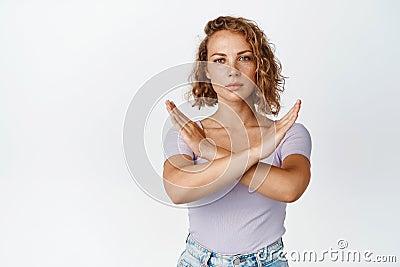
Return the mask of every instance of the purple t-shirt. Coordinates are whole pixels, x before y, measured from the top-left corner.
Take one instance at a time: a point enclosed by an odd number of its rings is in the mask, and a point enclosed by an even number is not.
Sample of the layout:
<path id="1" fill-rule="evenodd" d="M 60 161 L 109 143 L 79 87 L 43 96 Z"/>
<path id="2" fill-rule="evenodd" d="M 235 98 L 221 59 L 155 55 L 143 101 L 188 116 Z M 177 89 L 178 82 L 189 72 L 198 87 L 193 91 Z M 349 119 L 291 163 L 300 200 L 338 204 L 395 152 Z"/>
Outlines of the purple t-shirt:
<path id="1" fill-rule="evenodd" d="M 255 192 L 250 192 L 248 187 L 238 182 L 199 201 L 206 203 L 208 199 L 218 199 L 208 204 L 188 208 L 189 222 L 189 231 L 194 239 L 204 246 L 213 251 L 226 254 L 251 253 L 276 241 L 285 233 L 284 221 L 286 214 L 286 203 L 274 200 Z M 310 160 L 311 150 L 311 138 L 307 129 L 300 123 L 294 123 L 274 152 L 267 158 L 260 161 L 279 167 L 286 156 L 293 154 L 302 154 Z M 191 156 L 196 164 L 207 162 L 204 158 L 197 158 L 183 140 L 176 129 L 172 127 L 167 134 L 164 141 L 165 158 L 178 154 L 185 154 Z M 197 122 L 200 127 L 201 123 Z"/>

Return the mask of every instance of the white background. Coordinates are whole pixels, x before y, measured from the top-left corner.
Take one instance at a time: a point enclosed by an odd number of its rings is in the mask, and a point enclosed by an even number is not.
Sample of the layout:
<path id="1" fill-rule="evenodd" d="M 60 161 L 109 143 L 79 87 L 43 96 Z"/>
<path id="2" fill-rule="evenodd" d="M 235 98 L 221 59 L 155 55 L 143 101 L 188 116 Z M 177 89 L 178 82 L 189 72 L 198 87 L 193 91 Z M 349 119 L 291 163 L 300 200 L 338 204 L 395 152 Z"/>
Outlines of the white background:
<path id="1" fill-rule="evenodd" d="M 144 82 L 166 68 L 193 60 L 207 21 L 221 15 L 241 16 L 255 20 L 276 46 L 276 54 L 283 64 L 283 74 L 289 77 L 282 99 L 284 114 L 297 98 L 304 100 L 299 119 L 310 131 L 313 143 L 312 158 L 312 182 L 300 200 L 288 205 L 284 241 L 286 251 L 314 250 L 321 255 L 324 250 L 336 249 L 338 239 L 347 239 L 350 250 L 370 250 L 375 254 L 396 255 L 399 263 L 398 245 L 400 220 L 398 214 L 399 195 L 398 154 L 400 143 L 398 78 L 400 73 L 399 1 L 158 1 L 7 1 L 0 1 L 0 267 L 27 266 L 108 266 L 173 266 L 184 248 L 188 225 L 185 210 L 165 206 L 145 195 L 135 184 L 125 164 L 122 146 L 122 132 L 125 113 L 132 97 Z M 320 266 L 362 266 L 366 263 L 333 263 L 326 259 Z M 319 264 L 290 262 L 291 266 L 311 266 Z M 158 116 L 165 121 L 166 112 Z"/>

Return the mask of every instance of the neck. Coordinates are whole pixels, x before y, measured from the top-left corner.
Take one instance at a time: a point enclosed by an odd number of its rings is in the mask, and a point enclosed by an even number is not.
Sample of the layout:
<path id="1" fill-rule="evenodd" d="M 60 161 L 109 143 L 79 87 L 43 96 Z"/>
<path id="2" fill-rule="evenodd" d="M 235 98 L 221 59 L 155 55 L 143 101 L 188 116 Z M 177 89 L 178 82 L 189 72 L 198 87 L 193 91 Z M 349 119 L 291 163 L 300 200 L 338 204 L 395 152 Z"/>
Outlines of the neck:
<path id="1" fill-rule="evenodd" d="M 222 123 L 226 127 L 230 127 L 235 128 L 239 125 L 250 126 L 258 125 L 257 120 L 255 108 L 253 103 L 248 103 L 243 101 L 240 103 L 237 102 L 233 103 L 229 103 L 219 102 L 217 111 L 214 113 L 213 117 Z"/>

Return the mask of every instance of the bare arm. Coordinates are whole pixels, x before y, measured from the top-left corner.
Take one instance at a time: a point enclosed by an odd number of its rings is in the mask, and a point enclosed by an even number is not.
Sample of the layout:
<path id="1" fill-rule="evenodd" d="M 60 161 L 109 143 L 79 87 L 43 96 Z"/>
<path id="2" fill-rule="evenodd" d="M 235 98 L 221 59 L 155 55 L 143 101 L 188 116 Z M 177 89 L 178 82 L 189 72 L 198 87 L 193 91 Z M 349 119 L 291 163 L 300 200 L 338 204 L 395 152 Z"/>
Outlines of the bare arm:
<path id="1" fill-rule="evenodd" d="M 242 183 L 247 186 L 253 185 L 255 180 L 260 182 L 255 184 L 259 185 L 256 191 L 261 194 L 272 199 L 283 202 L 293 202 L 300 198 L 306 189 L 309 183 L 311 174 L 309 161 L 305 156 L 298 154 L 293 154 L 288 156 L 283 160 L 281 168 L 273 166 L 260 162 L 252 166 L 243 176 L 240 181 Z"/>
<path id="2" fill-rule="evenodd" d="M 286 157 L 283 161 L 281 167 L 278 167 L 260 162 L 253 165 L 246 171 L 240 180 L 240 182 L 248 187 L 258 186 L 255 191 L 267 197 L 278 201 L 290 203 L 298 200 L 305 191 L 309 184 L 311 175 L 309 160 L 305 156 L 298 154 L 293 154 Z M 232 152 L 222 148 L 217 147 L 218 152 L 216 158 L 219 158 L 230 155 Z"/>
<path id="3" fill-rule="evenodd" d="M 235 154 L 231 153 L 228 155 L 217 159 L 213 161 L 193 166 L 193 162 L 188 155 L 176 155 L 171 157 L 165 161 L 163 174 L 164 180 L 164 185 L 167 193 L 171 199 L 175 204 L 179 204 L 191 202 L 199 199 L 211 194 L 232 182 L 239 180 L 242 176 L 250 167 L 258 162 L 258 155 L 250 150 L 247 149 Z"/>
<path id="4" fill-rule="evenodd" d="M 204 158 L 209 158 L 210 162 L 197 165 L 193 165 L 193 161 L 187 155 L 176 155 L 169 158 L 164 164 L 164 169 L 163 173 L 164 181 L 164 186 L 168 195 L 174 203 L 179 204 L 191 202 L 197 200 L 213 193 L 236 179 L 240 179 L 244 173 L 248 171 L 253 165 L 259 162 L 260 158 L 265 158 L 271 154 L 275 149 L 275 145 L 279 144 L 287 131 L 293 124 L 297 118 L 298 112 L 300 108 L 300 101 L 298 101 L 288 113 L 272 127 L 265 131 L 263 137 L 264 141 L 256 146 L 236 153 L 232 153 L 221 148 L 213 146 L 204 136 L 204 134 L 199 128 L 197 124 L 191 121 L 186 117 L 173 105 L 167 104 L 167 109 L 170 113 L 172 121 L 182 135 L 185 142 L 197 155 L 203 155 L 201 151 L 206 151 Z"/>

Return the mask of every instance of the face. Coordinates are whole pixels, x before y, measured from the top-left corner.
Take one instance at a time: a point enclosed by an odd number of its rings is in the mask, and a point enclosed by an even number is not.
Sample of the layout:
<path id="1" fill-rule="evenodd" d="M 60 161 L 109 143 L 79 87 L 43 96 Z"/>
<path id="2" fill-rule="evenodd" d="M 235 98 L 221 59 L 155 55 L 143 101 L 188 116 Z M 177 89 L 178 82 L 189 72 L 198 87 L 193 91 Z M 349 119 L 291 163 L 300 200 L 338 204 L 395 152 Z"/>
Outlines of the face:
<path id="1" fill-rule="evenodd" d="M 218 101 L 228 102 L 245 100 L 254 92 L 255 84 L 255 80 L 256 60 L 252 52 L 251 46 L 247 41 L 245 37 L 242 33 L 233 32 L 225 30 L 221 30 L 213 34 L 210 38 L 207 44 L 208 53 L 207 58 L 208 61 L 206 74 L 207 78 L 211 80 L 214 89 L 218 96 Z"/>

